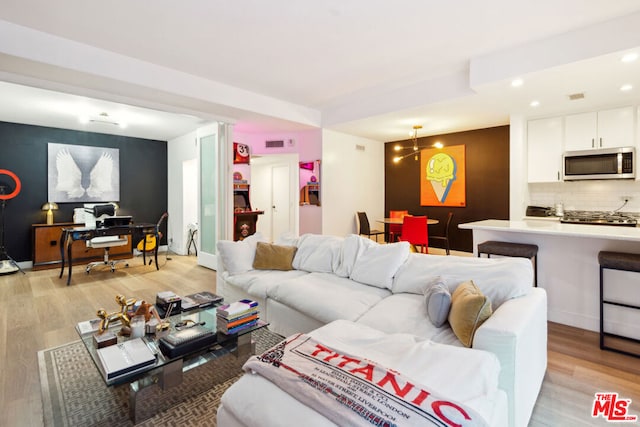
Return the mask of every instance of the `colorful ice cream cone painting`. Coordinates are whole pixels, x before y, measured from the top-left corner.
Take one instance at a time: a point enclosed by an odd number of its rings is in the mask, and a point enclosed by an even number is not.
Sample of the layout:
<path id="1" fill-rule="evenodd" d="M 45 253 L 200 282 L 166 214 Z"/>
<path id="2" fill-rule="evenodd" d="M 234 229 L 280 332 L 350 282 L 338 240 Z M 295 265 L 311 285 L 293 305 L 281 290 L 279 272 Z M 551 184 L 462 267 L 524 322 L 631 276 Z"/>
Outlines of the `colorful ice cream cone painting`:
<path id="1" fill-rule="evenodd" d="M 446 147 L 442 149 L 425 149 L 421 151 L 421 206 L 466 206 L 465 187 L 465 145 L 456 146 Z"/>

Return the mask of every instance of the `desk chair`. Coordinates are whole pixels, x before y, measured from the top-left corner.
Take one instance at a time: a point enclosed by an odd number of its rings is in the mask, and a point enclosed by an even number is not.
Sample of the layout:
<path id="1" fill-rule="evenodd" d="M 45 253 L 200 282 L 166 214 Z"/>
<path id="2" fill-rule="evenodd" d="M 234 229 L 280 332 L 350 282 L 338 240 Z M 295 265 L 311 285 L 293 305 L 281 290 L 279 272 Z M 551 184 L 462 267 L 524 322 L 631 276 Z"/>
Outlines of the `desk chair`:
<path id="1" fill-rule="evenodd" d="M 449 212 L 445 227 L 444 235 L 442 236 L 433 236 L 435 235 L 428 236 L 433 240 L 439 240 L 444 242 L 445 244 L 446 255 L 450 255 L 449 229 L 452 220 L 453 214 L 452 212 Z"/>
<path id="2" fill-rule="evenodd" d="M 402 231 L 402 224 L 389 224 L 389 242 L 395 242 L 400 235 Z M 403 218 L 409 214 L 407 210 L 391 210 L 389 216 L 391 218 Z"/>
<path id="3" fill-rule="evenodd" d="M 401 241 L 407 241 L 415 248 L 420 247 L 420 252 L 426 254 L 428 253 L 428 235 L 427 216 L 406 216 L 403 218 L 402 233 L 399 239 Z"/>
<path id="4" fill-rule="evenodd" d="M 357 219 L 359 226 L 358 225 L 359 231 L 359 235 L 366 235 L 370 238 L 371 236 L 375 236 L 376 243 L 378 240 L 378 235 L 384 235 L 384 231 L 376 230 L 371 230 L 370 226 L 366 212 L 357 212 Z"/>
<path id="5" fill-rule="evenodd" d="M 111 260 L 109 257 L 109 249 L 112 247 L 127 245 L 129 241 L 127 236 L 115 235 L 113 236 L 99 236 L 86 241 L 86 246 L 89 248 L 100 248 L 104 249 L 104 257 L 103 261 L 97 261 L 87 264 L 85 270 L 87 274 L 95 267 L 101 265 L 106 265 L 110 266 L 112 272 L 114 272 L 116 264 L 124 262 L 127 268 L 129 263 L 125 260 Z M 117 223 L 120 227 L 131 223 L 131 217 L 117 217 Z M 111 215 L 116 212 L 112 209 Z M 115 219 L 116 217 L 110 217 Z M 104 221 L 107 223 L 110 221 Z"/>
<path id="6" fill-rule="evenodd" d="M 114 273 L 116 264 L 123 262 L 128 268 L 128 264 L 126 260 L 111 260 L 109 257 L 109 250 L 111 247 L 122 246 L 128 244 L 128 240 L 126 236 L 100 236 L 87 241 L 86 246 L 90 248 L 104 248 L 104 257 L 103 261 L 96 261 L 88 264 L 85 269 L 88 275 L 92 268 L 101 265 L 109 265 L 112 271 Z"/>

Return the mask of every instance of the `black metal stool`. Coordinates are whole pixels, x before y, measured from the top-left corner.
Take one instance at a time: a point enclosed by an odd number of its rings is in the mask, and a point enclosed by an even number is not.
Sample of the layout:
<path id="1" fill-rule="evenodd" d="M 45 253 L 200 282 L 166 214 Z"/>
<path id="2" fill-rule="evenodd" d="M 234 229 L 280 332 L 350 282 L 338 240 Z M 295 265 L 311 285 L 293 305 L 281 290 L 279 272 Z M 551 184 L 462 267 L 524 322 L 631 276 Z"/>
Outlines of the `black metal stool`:
<path id="1" fill-rule="evenodd" d="M 478 244 L 478 257 L 481 257 L 481 254 L 487 254 L 488 259 L 492 255 L 506 256 L 511 257 L 521 257 L 531 259 L 534 266 L 534 286 L 537 286 L 537 257 L 538 245 L 496 241 L 487 241 L 482 243 Z"/>
<path id="2" fill-rule="evenodd" d="M 637 357 L 640 357 L 640 353 L 636 353 L 629 351 L 616 348 L 605 345 L 605 336 L 619 338 L 640 344 L 640 340 L 612 333 L 608 333 L 604 331 L 604 304 L 640 310 L 640 306 L 618 302 L 605 300 L 604 295 L 604 289 L 603 270 L 607 269 L 634 272 L 640 272 L 640 254 L 616 252 L 602 251 L 598 255 L 598 259 L 600 266 L 600 348 Z"/>

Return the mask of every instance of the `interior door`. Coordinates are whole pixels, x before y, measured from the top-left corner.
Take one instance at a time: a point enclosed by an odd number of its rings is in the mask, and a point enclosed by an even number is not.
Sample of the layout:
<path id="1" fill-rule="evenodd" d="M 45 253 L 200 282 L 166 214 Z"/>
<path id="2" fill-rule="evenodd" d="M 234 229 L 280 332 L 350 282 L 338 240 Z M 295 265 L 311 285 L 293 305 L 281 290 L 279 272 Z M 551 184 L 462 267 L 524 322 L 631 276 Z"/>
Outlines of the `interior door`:
<path id="1" fill-rule="evenodd" d="M 285 232 L 291 231 L 291 206 L 292 204 L 290 194 L 290 167 L 286 164 L 275 165 L 272 169 L 272 235 L 274 241 Z"/>

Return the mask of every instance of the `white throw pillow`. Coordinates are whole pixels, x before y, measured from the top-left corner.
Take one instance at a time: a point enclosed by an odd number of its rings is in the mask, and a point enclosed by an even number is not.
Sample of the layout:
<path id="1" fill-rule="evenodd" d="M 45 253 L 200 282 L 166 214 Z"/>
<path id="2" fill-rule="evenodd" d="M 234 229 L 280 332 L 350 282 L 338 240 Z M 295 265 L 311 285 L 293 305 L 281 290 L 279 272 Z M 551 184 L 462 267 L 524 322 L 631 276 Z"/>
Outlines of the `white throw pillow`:
<path id="1" fill-rule="evenodd" d="M 334 271 L 335 274 L 341 277 L 348 278 L 350 277 L 357 259 L 368 247 L 376 245 L 376 242 L 368 238 L 353 234 L 352 234 L 345 237 L 343 242 L 340 261 L 337 267 Z"/>
<path id="2" fill-rule="evenodd" d="M 283 233 L 274 241 L 274 244 L 278 245 L 287 246 L 298 246 L 299 237 L 294 234 L 294 233 L 288 231 Z"/>
<path id="3" fill-rule="evenodd" d="M 264 241 L 262 234 L 258 232 L 240 241 L 221 240 L 217 242 L 217 249 L 223 264 L 224 269 L 231 275 L 243 273 L 252 270 L 255 256 L 257 241 Z"/>
<path id="4" fill-rule="evenodd" d="M 501 258 L 485 258 L 415 254 L 411 254 L 408 260 L 399 270 L 395 276 L 392 288 L 393 293 L 400 293 L 405 292 L 424 295 L 428 282 L 437 276 L 441 276 L 452 295 L 459 283 L 471 280 L 475 283 L 482 293 L 490 299 L 494 310 L 507 300 L 528 294 L 533 286 L 533 270 L 531 261 L 524 258 L 509 257 Z"/>
<path id="5" fill-rule="evenodd" d="M 366 247 L 362 253 L 356 258 L 350 277 L 351 279 L 361 283 L 383 288 L 391 289 L 393 278 L 401 265 L 405 262 L 409 255 L 410 251 L 410 246 L 408 242 L 399 242 L 391 244 L 374 244 L 370 246 Z"/>
<path id="6" fill-rule="evenodd" d="M 335 236 L 310 234 L 303 234 L 298 241 L 298 247 L 293 262 L 293 269 L 321 273 L 331 273 L 338 268 L 341 257 L 343 238 Z"/>

